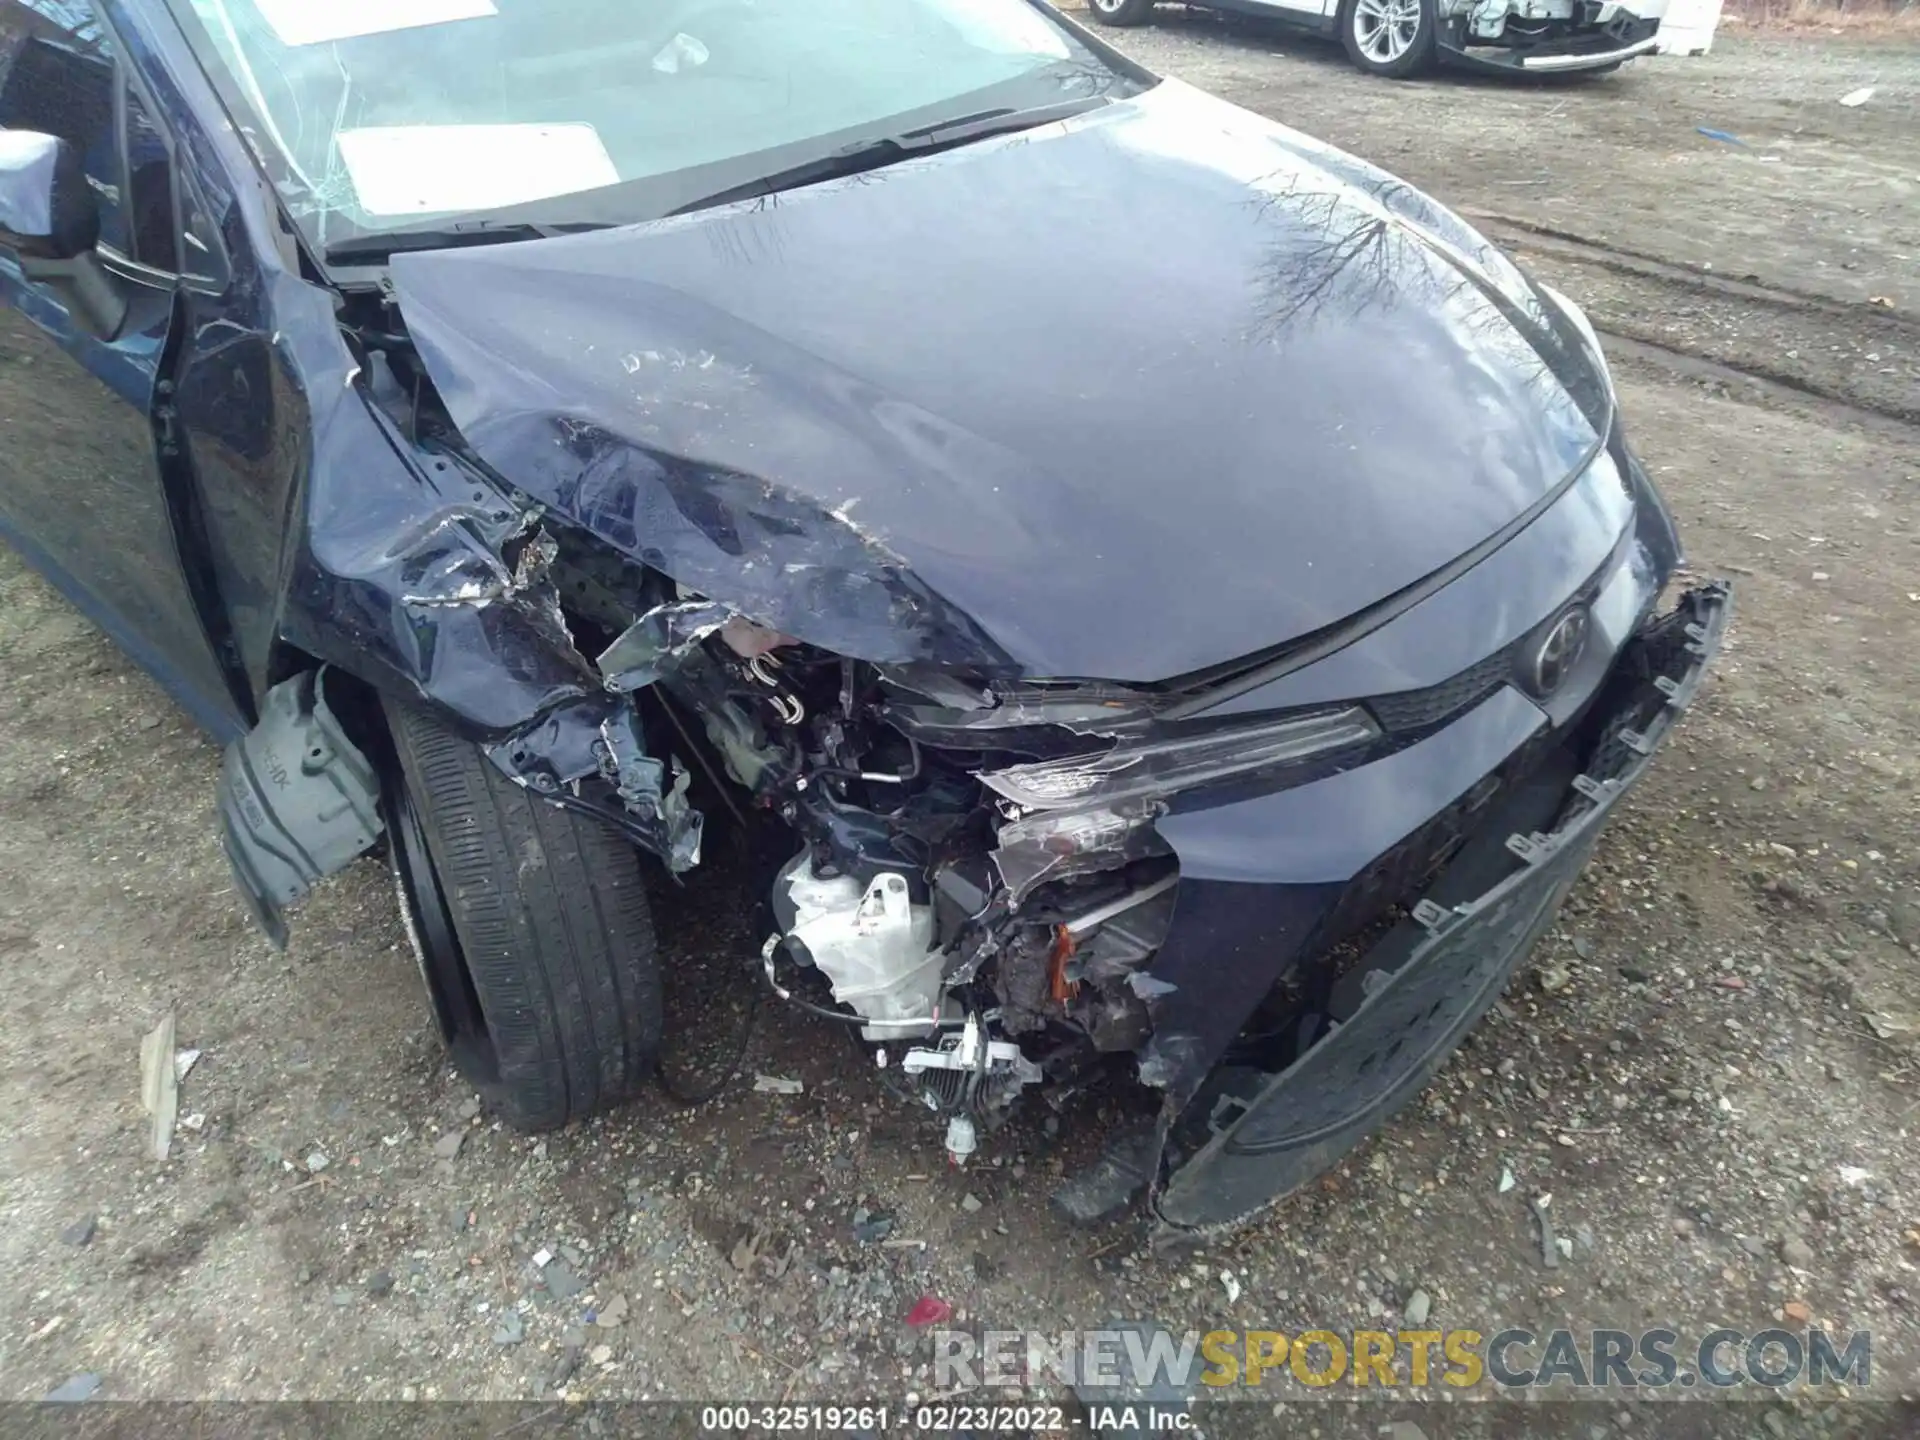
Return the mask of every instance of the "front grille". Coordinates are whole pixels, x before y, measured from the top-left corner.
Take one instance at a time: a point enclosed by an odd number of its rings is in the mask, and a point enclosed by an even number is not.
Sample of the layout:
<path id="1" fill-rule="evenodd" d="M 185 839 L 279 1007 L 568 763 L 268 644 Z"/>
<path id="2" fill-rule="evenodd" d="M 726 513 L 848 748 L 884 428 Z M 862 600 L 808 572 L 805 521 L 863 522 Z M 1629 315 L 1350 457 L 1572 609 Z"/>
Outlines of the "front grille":
<path id="1" fill-rule="evenodd" d="M 1426 688 L 1371 698 L 1366 702 L 1383 728 L 1390 733 L 1401 733 L 1428 729 L 1471 707 L 1500 687 L 1510 675 L 1515 642 L 1443 681 Z"/>
<path id="2" fill-rule="evenodd" d="M 1487 697 L 1515 675 L 1518 658 L 1544 637 L 1545 630 L 1575 605 L 1593 606 L 1607 579 L 1615 572 L 1635 532 L 1631 527 L 1623 531 L 1611 554 L 1585 580 L 1577 590 L 1536 625 L 1494 653 L 1430 687 L 1368 698 L 1364 701 L 1384 730 L 1398 735 L 1434 728 Z"/>

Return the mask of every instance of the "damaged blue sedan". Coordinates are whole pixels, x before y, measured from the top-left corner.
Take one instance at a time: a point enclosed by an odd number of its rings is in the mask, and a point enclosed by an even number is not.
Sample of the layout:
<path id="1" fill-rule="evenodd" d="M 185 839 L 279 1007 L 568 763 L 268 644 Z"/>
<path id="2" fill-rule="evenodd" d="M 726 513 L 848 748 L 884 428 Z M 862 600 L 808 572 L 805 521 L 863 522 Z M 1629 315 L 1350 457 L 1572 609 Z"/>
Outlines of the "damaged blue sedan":
<path id="1" fill-rule="evenodd" d="M 1095 1086 L 1139 1096 L 1138 1121 L 1056 1199 L 1089 1220 L 1143 1198 L 1160 1226 L 1191 1233 L 1234 1223 L 1310 1180 L 1421 1089 L 1548 927 L 1610 814 L 1696 691 L 1728 618 L 1723 585 L 1666 596 L 1681 553 L 1669 513 L 1631 447 L 1588 320 L 1432 200 L 1362 161 L 1134 65 L 1046 6 L 1021 0 L 341 0 L 0 0 L 0 369 L 26 408 L 0 426 L 3 534 L 227 745 L 218 803 L 239 892 L 277 942 L 294 900 L 365 853 L 391 863 L 438 1027 L 462 1070 L 512 1125 L 548 1129 L 632 1098 L 653 1076 L 664 1023 L 647 873 L 699 866 L 708 825 L 747 828 L 766 863 L 764 939 L 741 980 L 841 1027 L 966 1159 L 1022 1100 Z"/>

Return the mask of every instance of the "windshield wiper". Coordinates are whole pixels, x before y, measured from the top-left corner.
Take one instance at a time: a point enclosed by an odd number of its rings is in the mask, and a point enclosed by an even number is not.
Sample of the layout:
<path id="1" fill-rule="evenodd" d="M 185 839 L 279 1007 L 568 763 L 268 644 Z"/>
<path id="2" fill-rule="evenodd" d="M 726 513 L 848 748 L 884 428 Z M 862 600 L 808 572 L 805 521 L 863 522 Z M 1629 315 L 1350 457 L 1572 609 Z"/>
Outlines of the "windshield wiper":
<path id="1" fill-rule="evenodd" d="M 891 135 L 854 142 L 824 155 L 708 194 L 675 207 L 669 214 L 677 215 L 882 168 L 905 158 L 953 148 L 995 135 L 1029 129 L 1065 119 L 1108 103 L 1107 98 L 1096 95 L 1029 108 L 1000 108 Z"/>
<path id="2" fill-rule="evenodd" d="M 1034 128 L 1070 117 L 1108 103 L 1106 97 L 1091 96 L 1026 108 L 1003 107 L 847 145 L 820 157 L 724 188 L 666 211 L 675 215 L 881 168 L 905 158 L 945 150 L 999 134 Z M 326 245 L 323 254 L 328 265 L 379 265 L 396 253 L 538 239 L 608 227 L 612 222 L 545 223 L 476 219 L 429 227 L 360 233 Z"/>
<path id="3" fill-rule="evenodd" d="M 435 227 L 374 232 L 354 235 L 325 246 L 324 259 L 333 265 L 378 264 L 396 253 L 546 238 L 604 226 L 594 223 L 543 225 L 521 222 L 471 220 Z"/>

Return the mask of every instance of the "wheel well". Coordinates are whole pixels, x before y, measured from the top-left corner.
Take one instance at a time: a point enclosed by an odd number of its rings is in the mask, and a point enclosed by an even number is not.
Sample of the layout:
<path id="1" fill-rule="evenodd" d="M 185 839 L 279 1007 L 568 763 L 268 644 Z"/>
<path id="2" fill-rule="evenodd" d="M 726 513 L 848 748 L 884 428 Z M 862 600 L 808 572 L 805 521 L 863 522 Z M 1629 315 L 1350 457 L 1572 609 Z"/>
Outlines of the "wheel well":
<path id="1" fill-rule="evenodd" d="M 297 675 L 325 669 L 324 690 L 326 701 L 349 738 L 375 768 L 384 782 L 391 777 L 397 764 L 394 743 L 380 702 L 378 689 L 363 678 L 336 665 L 330 665 L 291 643 L 281 642 L 275 645 L 269 664 L 267 689 Z"/>

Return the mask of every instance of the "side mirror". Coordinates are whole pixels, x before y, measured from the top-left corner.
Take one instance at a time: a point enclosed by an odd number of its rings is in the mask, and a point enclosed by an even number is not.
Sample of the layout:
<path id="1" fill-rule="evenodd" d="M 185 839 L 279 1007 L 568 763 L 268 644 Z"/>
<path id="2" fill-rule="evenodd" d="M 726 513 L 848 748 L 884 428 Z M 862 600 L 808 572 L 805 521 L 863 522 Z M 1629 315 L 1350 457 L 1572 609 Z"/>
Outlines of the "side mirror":
<path id="1" fill-rule="evenodd" d="M 0 130 L 0 242 L 12 247 L 24 258 L 60 261 L 73 260 L 93 249 L 98 241 L 99 226 L 98 211 L 77 150 L 66 140 L 34 131 Z"/>

